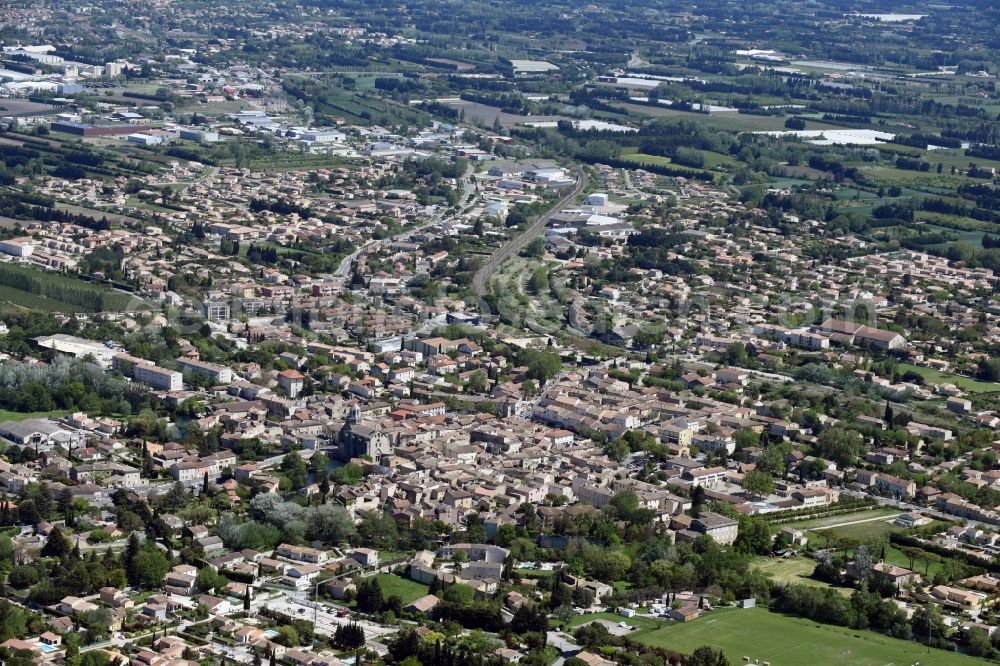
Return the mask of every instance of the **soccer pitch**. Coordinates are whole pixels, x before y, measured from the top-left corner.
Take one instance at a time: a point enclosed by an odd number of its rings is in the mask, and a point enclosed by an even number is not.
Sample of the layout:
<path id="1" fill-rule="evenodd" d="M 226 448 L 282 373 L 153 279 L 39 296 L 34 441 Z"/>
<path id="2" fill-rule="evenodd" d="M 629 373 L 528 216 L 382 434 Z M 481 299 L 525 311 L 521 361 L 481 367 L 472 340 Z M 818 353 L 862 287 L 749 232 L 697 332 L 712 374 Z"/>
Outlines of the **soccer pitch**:
<path id="1" fill-rule="evenodd" d="M 717 610 L 687 624 L 673 624 L 651 632 L 644 632 L 634 637 L 641 643 L 689 654 L 702 644 L 724 649 L 732 665 L 742 664 L 744 655 L 761 663 L 768 662 L 773 666 L 844 666 L 972 666 L 983 661 L 966 656 L 935 649 L 928 653 L 926 647 L 914 642 L 895 639 L 876 633 L 823 624 L 770 612 L 762 608 Z"/>

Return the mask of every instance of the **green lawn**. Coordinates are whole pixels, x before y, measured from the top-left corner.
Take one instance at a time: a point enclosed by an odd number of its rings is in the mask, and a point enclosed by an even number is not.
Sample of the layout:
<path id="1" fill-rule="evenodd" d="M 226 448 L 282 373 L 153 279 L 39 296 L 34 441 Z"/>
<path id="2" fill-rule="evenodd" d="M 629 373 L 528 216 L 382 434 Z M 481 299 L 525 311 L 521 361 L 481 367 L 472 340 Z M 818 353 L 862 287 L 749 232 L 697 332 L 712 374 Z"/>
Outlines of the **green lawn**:
<path id="1" fill-rule="evenodd" d="M 924 559 L 920 557 L 914 559 L 912 569 L 926 578 L 933 578 L 935 575 L 943 570 L 944 566 L 942 562 L 931 562 L 928 568 Z M 910 559 L 900 550 L 894 546 L 890 546 L 886 551 L 886 555 L 885 559 L 887 563 L 909 569 L 910 568 Z"/>
<path id="2" fill-rule="evenodd" d="M 823 535 L 828 535 L 830 539 L 845 539 L 849 538 L 864 539 L 881 536 L 906 529 L 886 520 L 873 521 L 820 530 L 814 530 L 812 533 L 824 539 Z"/>
<path id="3" fill-rule="evenodd" d="M 966 392 L 995 392 L 1000 391 L 1000 384 L 980 381 L 967 377 L 938 371 L 934 369 L 900 362 L 898 369 L 901 374 L 907 371 L 911 371 L 919 375 L 929 382 L 944 384 L 953 384 Z"/>
<path id="4" fill-rule="evenodd" d="M 873 632 L 847 629 L 774 613 L 762 608 L 717 610 L 692 622 L 667 626 L 635 636 L 639 642 L 688 654 L 701 645 L 710 645 L 724 650 L 731 664 L 740 664 L 744 655 L 777 666 L 842 666 L 911 666 L 917 663 L 938 666 L 971 666 L 982 661 L 965 656 L 938 650 L 927 653 L 926 647 L 916 643 L 887 637 Z"/>
<path id="5" fill-rule="evenodd" d="M 416 599 L 428 594 L 429 586 L 392 574 L 378 574 L 376 578 L 382 589 L 385 598 L 395 595 L 400 597 L 405 606 Z"/>
<path id="6" fill-rule="evenodd" d="M 784 527 L 793 527 L 801 529 L 830 528 L 857 521 L 863 521 L 876 518 L 895 516 L 900 514 L 900 510 L 888 508 L 879 508 L 825 517 L 796 521 L 775 526 L 775 532 Z"/>
<path id="7" fill-rule="evenodd" d="M 850 538 L 863 539 L 885 535 L 904 529 L 891 522 L 891 518 L 900 515 L 898 509 L 880 508 L 853 513 L 795 522 L 785 525 L 779 525 L 772 527 L 775 531 L 787 525 L 806 530 L 811 544 L 818 547 L 832 547 L 837 540 Z"/>
<path id="8" fill-rule="evenodd" d="M 758 558 L 753 562 L 753 567 L 770 575 L 774 581 L 781 583 L 798 584 L 814 587 L 833 587 L 829 584 L 811 577 L 813 571 L 815 567 L 815 561 L 807 557 L 800 555 L 794 558 L 785 559 L 777 557 L 773 558 L 764 556 Z M 836 590 L 848 596 L 852 593 L 853 589 L 837 587 Z"/>
<path id="9" fill-rule="evenodd" d="M 522 579 L 549 579 L 556 573 L 552 570 L 518 569 L 516 569 L 516 574 Z"/>
<path id="10" fill-rule="evenodd" d="M 379 560 L 383 563 L 398 559 L 412 557 L 414 551 L 380 551 L 379 556 Z"/>
<path id="11" fill-rule="evenodd" d="M 0 410 L 0 422 L 9 421 L 22 421 L 31 418 L 41 419 L 46 418 L 61 418 L 69 414 L 68 410 L 56 410 L 48 412 L 17 412 L 5 410 Z"/>

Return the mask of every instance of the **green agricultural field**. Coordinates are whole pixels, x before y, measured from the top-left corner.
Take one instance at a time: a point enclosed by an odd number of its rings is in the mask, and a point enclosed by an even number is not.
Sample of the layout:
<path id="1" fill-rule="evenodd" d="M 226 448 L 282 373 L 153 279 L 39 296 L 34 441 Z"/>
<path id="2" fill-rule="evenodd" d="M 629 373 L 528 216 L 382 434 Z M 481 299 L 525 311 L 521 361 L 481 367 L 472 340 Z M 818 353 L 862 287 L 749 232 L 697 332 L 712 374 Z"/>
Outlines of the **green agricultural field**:
<path id="1" fill-rule="evenodd" d="M 744 656 L 777 666 L 842 666 L 911 666 L 918 663 L 937 666 L 972 666 L 983 661 L 966 656 L 934 649 L 928 655 L 927 648 L 917 643 L 890 638 L 873 632 L 819 624 L 810 620 L 785 616 L 762 608 L 744 609 L 729 609 L 714 612 L 688 623 L 666 626 L 658 630 L 637 634 L 635 639 L 642 643 L 688 654 L 701 645 L 710 645 L 724 650 L 731 664 L 741 664 Z"/>
<path id="2" fill-rule="evenodd" d="M 665 107 L 656 107 L 637 104 L 626 103 L 615 105 L 633 116 L 661 117 L 687 120 L 704 123 L 717 130 L 741 132 L 746 131 L 786 131 L 785 124 L 787 117 L 783 116 L 763 116 L 748 114 L 726 113 L 709 115 L 702 113 L 679 110 Z M 813 120 L 806 120 L 806 130 L 841 129 L 843 127 Z"/>
<path id="3" fill-rule="evenodd" d="M 0 284 L 0 313 L 18 311 L 28 309 L 36 311 L 72 313 L 86 311 L 82 307 L 61 301 L 40 296 Z"/>
<path id="4" fill-rule="evenodd" d="M 627 150 L 621 154 L 620 159 L 631 164 L 638 165 L 663 166 L 688 171 L 693 174 L 706 172 L 706 170 L 687 166 L 675 163 L 668 157 L 637 152 L 628 152 Z M 718 162 L 722 156 L 718 154 L 712 153 L 705 151 L 701 151 L 706 157 L 706 166 L 708 166 L 708 156 L 715 156 L 711 158 Z"/>
<path id="5" fill-rule="evenodd" d="M 623 152 L 621 156 L 622 160 L 633 163 L 642 163 L 660 166 L 681 166 L 675 164 L 667 157 L 636 152 L 635 153 L 627 152 Z"/>
<path id="6" fill-rule="evenodd" d="M 790 188 L 800 186 L 812 186 L 813 181 L 804 179 L 776 176 L 771 176 L 768 181 L 768 185 L 777 188 Z"/>
<path id="7" fill-rule="evenodd" d="M 902 169 L 891 166 L 876 166 L 864 168 L 865 175 L 873 182 L 881 186 L 889 187 L 894 185 L 901 186 L 928 187 L 941 187 L 953 189 L 972 180 L 962 175 L 952 176 L 947 168 L 942 174 L 936 173 L 936 165 L 932 165 L 930 171 L 924 172 Z"/>
<path id="8" fill-rule="evenodd" d="M 972 392 L 1000 392 L 1000 384 L 980 381 L 968 377 L 942 372 L 929 368 L 905 363 L 901 363 L 898 367 L 900 373 L 911 371 L 923 377 L 925 381 L 942 384 L 953 384 L 965 391 Z"/>
<path id="9" fill-rule="evenodd" d="M 406 605 L 423 596 L 428 593 L 429 587 L 420 583 L 392 574 L 377 574 L 376 579 L 382 588 L 383 596 L 387 598 L 395 595 L 401 598 L 403 605 Z"/>
<path id="10" fill-rule="evenodd" d="M 1 264 L 0 269 L 0 303 L 49 311 L 77 312 L 122 311 L 132 304 L 134 297 L 126 293 L 115 291 L 104 285 L 90 283 L 57 273 L 15 264 Z"/>
<path id="11" fill-rule="evenodd" d="M 958 149 L 951 149 L 947 150 L 925 151 L 921 158 L 935 166 L 938 162 L 942 163 L 945 173 L 950 173 L 951 166 L 955 166 L 957 169 L 966 170 L 971 162 L 981 167 L 993 167 L 1000 170 L 1000 161 L 971 157 L 964 154 L 964 150 Z"/>
<path id="12" fill-rule="evenodd" d="M 728 169 L 737 167 L 738 160 L 728 155 L 707 150 L 701 150 L 705 160 L 705 167 L 709 169 L 714 169 L 723 168 Z"/>
<path id="13" fill-rule="evenodd" d="M 59 210 L 64 210 L 71 213 L 81 215 L 85 215 L 93 219 L 98 220 L 105 218 L 112 223 L 121 223 L 125 222 L 138 223 L 137 219 L 119 214 L 84 207 L 70 204 L 61 203 L 57 202 L 54 207 Z"/>
<path id="14" fill-rule="evenodd" d="M 984 233 L 994 231 L 994 227 L 990 223 L 979 221 L 969 217 L 942 214 L 926 211 L 918 211 L 915 216 L 916 220 L 925 224 L 925 228 L 934 232 L 958 234 L 960 240 L 964 240 L 979 245 Z"/>

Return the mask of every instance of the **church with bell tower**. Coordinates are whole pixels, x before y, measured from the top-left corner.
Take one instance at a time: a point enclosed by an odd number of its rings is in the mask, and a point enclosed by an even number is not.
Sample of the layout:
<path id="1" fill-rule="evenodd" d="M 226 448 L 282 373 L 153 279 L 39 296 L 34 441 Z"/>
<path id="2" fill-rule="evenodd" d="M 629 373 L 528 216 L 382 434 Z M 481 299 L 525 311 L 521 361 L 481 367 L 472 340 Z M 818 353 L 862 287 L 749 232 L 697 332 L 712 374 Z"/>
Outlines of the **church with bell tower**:
<path id="1" fill-rule="evenodd" d="M 338 434 L 338 442 L 337 457 L 345 461 L 364 456 L 368 456 L 372 461 L 378 461 L 383 455 L 392 455 L 394 446 L 391 437 L 382 431 L 378 421 L 364 421 L 358 404 L 353 404 L 349 410 L 347 419 Z"/>

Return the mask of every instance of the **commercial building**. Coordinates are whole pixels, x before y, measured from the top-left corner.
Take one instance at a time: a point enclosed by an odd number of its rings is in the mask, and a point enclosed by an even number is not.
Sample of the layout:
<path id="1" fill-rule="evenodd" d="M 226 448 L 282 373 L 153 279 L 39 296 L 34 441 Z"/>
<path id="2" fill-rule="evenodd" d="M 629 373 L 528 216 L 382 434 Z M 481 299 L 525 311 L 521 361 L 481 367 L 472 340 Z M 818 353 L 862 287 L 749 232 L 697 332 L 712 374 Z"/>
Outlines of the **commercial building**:
<path id="1" fill-rule="evenodd" d="M 63 122 L 54 122 L 51 126 L 51 130 L 87 137 L 102 136 L 113 136 L 130 135 L 144 128 L 139 125 L 92 125 L 83 123 Z"/>
<path id="2" fill-rule="evenodd" d="M 105 368 L 111 367 L 112 358 L 116 353 L 114 349 L 95 341 L 65 334 L 54 334 L 49 336 L 41 336 L 33 339 L 40 347 L 53 350 L 79 358 L 91 357 L 99 364 Z"/>
<path id="3" fill-rule="evenodd" d="M 212 131 L 188 129 L 182 129 L 177 133 L 181 139 L 190 141 L 209 142 L 216 142 L 220 140 L 220 136 L 218 132 Z"/>

